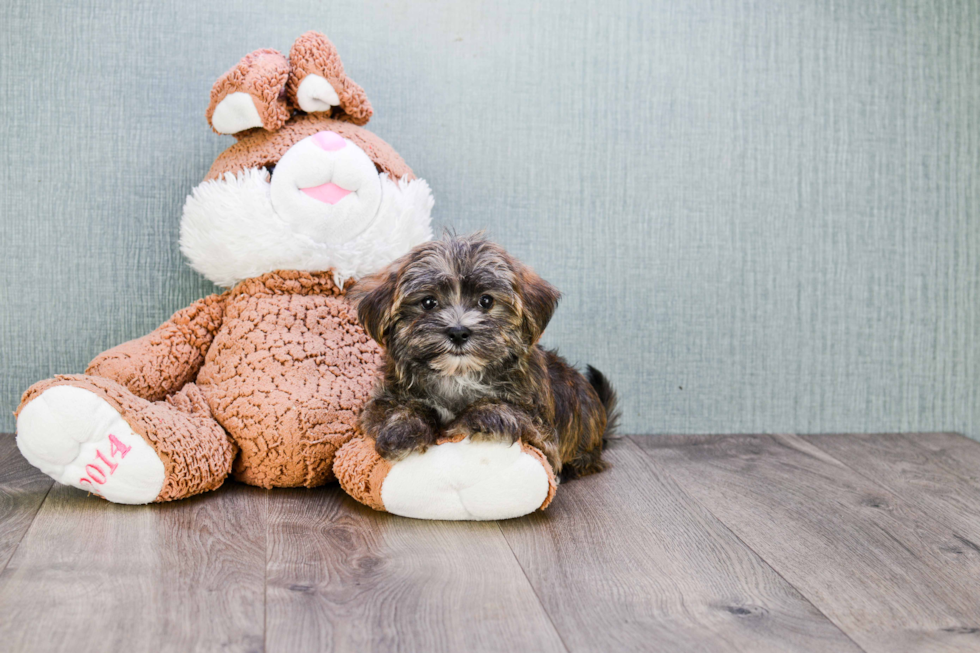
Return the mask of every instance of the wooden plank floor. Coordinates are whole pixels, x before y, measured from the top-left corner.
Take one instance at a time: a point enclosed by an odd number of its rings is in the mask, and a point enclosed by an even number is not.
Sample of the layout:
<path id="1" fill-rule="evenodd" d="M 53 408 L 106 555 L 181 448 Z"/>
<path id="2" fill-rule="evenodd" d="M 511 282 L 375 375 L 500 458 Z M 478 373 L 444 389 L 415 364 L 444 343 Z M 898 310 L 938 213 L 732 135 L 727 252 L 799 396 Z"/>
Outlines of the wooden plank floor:
<path id="1" fill-rule="evenodd" d="M 980 444 L 957 435 L 937 433 L 896 435 L 748 436 L 636 436 L 615 441 L 607 452 L 613 468 L 602 474 L 564 484 L 549 511 L 518 520 L 478 523 L 422 522 L 376 513 L 347 498 L 336 486 L 312 490 L 262 490 L 232 483 L 216 492 L 173 504 L 144 507 L 115 506 L 46 479 L 21 458 L 10 435 L 0 435 L 0 651 L 629 651 L 980 651 Z"/>

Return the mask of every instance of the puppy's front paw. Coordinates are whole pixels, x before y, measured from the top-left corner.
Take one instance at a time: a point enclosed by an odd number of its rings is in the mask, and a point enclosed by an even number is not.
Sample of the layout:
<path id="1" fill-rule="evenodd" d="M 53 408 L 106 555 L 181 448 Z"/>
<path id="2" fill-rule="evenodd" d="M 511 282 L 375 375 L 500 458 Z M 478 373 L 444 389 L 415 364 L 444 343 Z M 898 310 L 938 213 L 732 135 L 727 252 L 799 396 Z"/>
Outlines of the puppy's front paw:
<path id="1" fill-rule="evenodd" d="M 391 461 L 398 460 L 413 452 L 424 452 L 429 446 L 435 442 L 436 435 L 432 428 L 421 419 L 394 419 L 387 422 L 381 429 L 377 435 L 375 442 L 375 448 L 378 454 L 384 458 Z"/>
<path id="2" fill-rule="evenodd" d="M 468 438 L 472 441 L 477 442 L 501 442 L 512 443 L 520 439 L 512 434 L 503 433 L 499 431 L 481 429 L 480 426 L 456 420 L 445 431 L 445 438 L 451 441 L 459 441 Z"/>
<path id="3" fill-rule="evenodd" d="M 446 430 L 446 435 L 453 439 L 468 437 L 474 441 L 498 441 L 512 443 L 521 439 L 530 430 L 530 421 L 525 413 L 509 405 L 501 403 L 494 403 L 474 407 L 460 415 Z"/>

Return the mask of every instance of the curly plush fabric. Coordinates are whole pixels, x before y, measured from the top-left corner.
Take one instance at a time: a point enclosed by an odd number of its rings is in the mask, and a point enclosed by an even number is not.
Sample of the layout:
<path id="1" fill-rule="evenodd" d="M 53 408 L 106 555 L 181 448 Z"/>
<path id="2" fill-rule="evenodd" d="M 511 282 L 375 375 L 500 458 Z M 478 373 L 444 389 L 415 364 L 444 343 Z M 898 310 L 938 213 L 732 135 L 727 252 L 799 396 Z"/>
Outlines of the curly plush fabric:
<path id="1" fill-rule="evenodd" d="M 242 449 L 234 467 L 235 478 L 260 487 L 316 486 L 332 480 L 333 453 L 353 436 L 356 419 L 376 380 L 382 351 L 359 327 L 355 310 L 333 282 L 331 274 L 282 271 L 244 281 L 228 293 L 223 320 L 196 380 L 205 394 L 215 417 Z"/>
<path id="2" fill-rule="evenodd" d="M 334 452 L 354 435 L 357 416 L 376 380 L 382 351 L 362 330 L 343 290 L 334 284 L 331 272 L 278 271 L 247 280 L 226 293 L 208 297 L 179 312 L 149 335 L 111 349 L 93 360 L 86 375 L 62 376 L 33 385 L 25 394 L 18 412 L 47 388 L 61 384 L 83 388 L 104 398 L 155 450 L 165 465 L 166 480 L 158 502 L 180 498 L 219 487 L 231 470 L 239 481 L 263 487 L 317 486 L 332 480 Z"/>
<path id="3" fill-rule="evenodd" d="M 86 374 L 112 379 L 137 396 L 150 401 L 156 401 L 174 393 L 193 380 L 204 363 L 206 354 L 218 329 L 222 324 L 226 294 L 205 297 L 177 312 L 168 321 L 146 336 L 121 344 L 97 356 L 86 369 Z"/>
<path id="4" fill-rule="evenodd" d="M 283 92 L 290 75 L 290 64 L 280 52 L 270 49 L 262 49 L 251 53 L 242 58 L 237 65 L 217 80 L 211 90 L 209 106 L 206 113 L 207 120 L 216 133 L 222 133 L 215 126 L 212 119 L 219 104 L 229 95 L 236 92 L 243 92 L 251 97 L 265 130 L 277 130 L 291 117 L 292 111 L 285 98 Z"/>
<path id="5" fill-rule="evenodd" d="M 391 468 L 391 464 L 376 453 L 373 441 L 362 438 L 354 438 L 342 446 L 337 452 L 334 465 L 334 472 L 341 486 L 352 498 L 378 511 L 384 511 L 385 507 L 381 497 L 381 491 L 384 480 Z"/>
<path id="6" fill-rule="evenodd" d="M 372 107 L 363 89 L 345 74 L 343 65 L 335 47 L 324 35 L 311 30 L 299 37 L 294 43 L 289 54 L 289 61 L 293 69 L 287 84 L 288 96 L 294 107 L 300 107 L 297 95 L 300 85 L 308 75 L 315 74 L 324 77 L 336 91 L 340 101 L 340 106 L 350 121 L 357 125 L 364 125 L 369 121 L 373 113 Z"/>

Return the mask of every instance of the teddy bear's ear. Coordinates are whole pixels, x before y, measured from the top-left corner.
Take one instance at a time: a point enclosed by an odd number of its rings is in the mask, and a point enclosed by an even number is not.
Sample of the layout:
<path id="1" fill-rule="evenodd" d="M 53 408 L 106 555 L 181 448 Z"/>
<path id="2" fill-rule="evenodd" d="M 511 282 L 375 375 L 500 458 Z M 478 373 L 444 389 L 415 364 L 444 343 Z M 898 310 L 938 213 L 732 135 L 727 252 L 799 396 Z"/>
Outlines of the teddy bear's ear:
<path id="1" fill-rule="evenodd" d="M 365 93 L 362 88 L 346 76 L 343 65 L 334 45 L 322 34 L 312 31 L 304 34 L 297 39 L 290 50 L 289 61 L 292 69 L 288 84 L 288 97 L 295 107 L 307 113 L 329 112 L 335 118 L 345 119 L 357 125 L 365 125 L 369 120 L 373 111 Z"/>
<path id="2" fill-rule="evenodd" d="M 291 115 L 292 111 L 287 102 L 285 88 L 289 78 L 290 68 L 289 61 L 279 52 L 268 48 L 249 53 L 234 67 L 217 80 L 211 90 L 210 101 L 206 116 L 214 131 L 223 134 L 234 134 L 258 127 L 271 131 L 279 129 Z"/>

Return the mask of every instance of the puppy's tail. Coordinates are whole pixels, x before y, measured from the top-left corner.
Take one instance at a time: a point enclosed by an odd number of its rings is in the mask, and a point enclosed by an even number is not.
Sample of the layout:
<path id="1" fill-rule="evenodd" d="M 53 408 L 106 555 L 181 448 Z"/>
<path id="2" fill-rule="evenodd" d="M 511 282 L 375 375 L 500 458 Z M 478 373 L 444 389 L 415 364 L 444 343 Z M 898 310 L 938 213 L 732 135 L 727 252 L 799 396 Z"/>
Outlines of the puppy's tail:
<path id="1" fill-rule="evenodd" d="M 601 372 L 592 366 L 588 364 L 586 378 L 597 394 L 605 410 L 607 420 L 603 440 L 616 438 L 621 413 L 618 407 L 618 401 L 617 394 L 608 380 Z"/>

